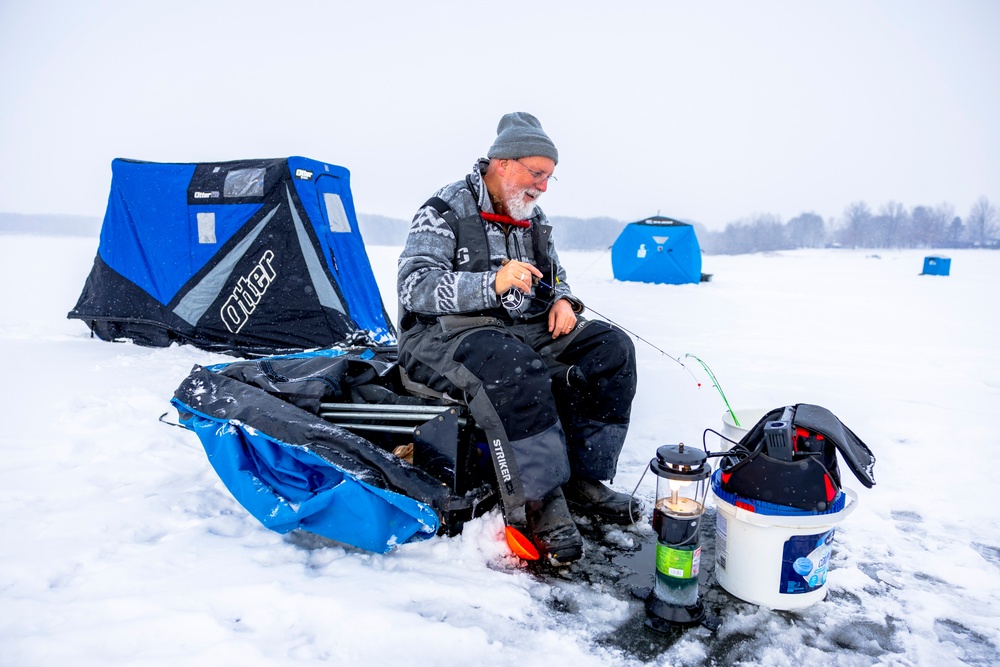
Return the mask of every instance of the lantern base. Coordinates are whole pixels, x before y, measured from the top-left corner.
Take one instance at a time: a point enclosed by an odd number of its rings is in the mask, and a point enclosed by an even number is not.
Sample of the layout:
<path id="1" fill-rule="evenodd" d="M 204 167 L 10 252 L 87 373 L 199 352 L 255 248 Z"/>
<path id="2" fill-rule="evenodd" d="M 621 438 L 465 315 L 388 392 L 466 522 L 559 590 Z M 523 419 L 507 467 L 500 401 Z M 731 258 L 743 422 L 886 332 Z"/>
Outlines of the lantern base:
<path id="1" fill-rule="evenodd" d="M 654 630 L 663 633 L 670 632 L 674 626 L 685 625 L 701 624 L 705 617 L 705 610 L 699 598 L 694 605 L 684 606 L 674 605 L 661 600 L 651 592 L 644 603 L 647 617 L 646 626 Z"/>

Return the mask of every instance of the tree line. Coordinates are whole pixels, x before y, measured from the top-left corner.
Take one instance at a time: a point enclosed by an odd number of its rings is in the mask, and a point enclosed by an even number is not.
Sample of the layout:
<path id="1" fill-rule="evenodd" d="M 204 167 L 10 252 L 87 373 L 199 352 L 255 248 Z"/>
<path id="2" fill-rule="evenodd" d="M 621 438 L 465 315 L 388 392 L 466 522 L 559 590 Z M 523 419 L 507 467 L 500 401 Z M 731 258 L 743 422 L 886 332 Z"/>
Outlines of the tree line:
<path id="1" fill-rule="evenodd" d="M 722 232 L 712 232 L 701 228 L 697 230 L 701 247 L 707 254 L 732 254 L 833 246 L 861 248 L 964 248 L 969 247 L 1000 248 L 1000 212 L 986 197 L 980 197 L 973 205 L 964 220 L 956 214 L 955 207 L 947 203 L 936 206 L 915 206 L 911 210 L 895 201 L 884 204 L 876 213 L 863 201 L 855 202 L 848 206 L 840 220 L 825 221 L 814 212 L 805 212 L 785 222 L 775 214 L 759 214 L 729 224 Z"/>

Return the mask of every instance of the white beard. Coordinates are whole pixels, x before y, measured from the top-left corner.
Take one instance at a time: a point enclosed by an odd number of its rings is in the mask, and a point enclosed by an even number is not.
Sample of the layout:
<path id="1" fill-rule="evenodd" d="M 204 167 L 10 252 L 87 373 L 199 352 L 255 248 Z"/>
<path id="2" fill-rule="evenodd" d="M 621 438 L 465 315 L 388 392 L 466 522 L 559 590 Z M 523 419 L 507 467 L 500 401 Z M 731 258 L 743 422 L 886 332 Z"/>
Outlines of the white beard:
<path id="1" fill-rule="evenodd" d="M 512 185 L 504 185 L 504 204 L 510 217 L 516 220 L 525 220 L 531 217 L 535 208 L 535 201 L 543 193 L 531 187 L 523 189 L 518 188 Z M 534 198 L 529 201 L 525 201 L 525 194 L 531 194 Z"/>

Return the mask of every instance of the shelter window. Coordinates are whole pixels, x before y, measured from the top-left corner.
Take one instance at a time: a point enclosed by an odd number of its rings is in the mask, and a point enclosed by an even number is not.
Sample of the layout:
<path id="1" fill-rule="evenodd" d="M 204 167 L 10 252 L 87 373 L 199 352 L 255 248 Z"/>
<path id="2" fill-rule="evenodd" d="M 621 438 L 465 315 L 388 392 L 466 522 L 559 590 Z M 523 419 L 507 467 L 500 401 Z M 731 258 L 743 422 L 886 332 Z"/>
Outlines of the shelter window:
<path id="1" fill-rule="evenodd" d="M 198 212 L 196 216 L 198 231 L 198 242 L 202 244 L 216 244 L 215 221 L 215 212 Z"/>
<path id="2" fill-rule="evenodd" d="M 330 230 L 332 232 L 349 232 L 351 231 L 348 217 L 342 201 L 339 195 L 335 193 L 324 192 L 323 198 Z"/>
<path id="3" fill-rule="evenodd" d="M 247 168 L 228 172 L 225 179 L 224 192 L 224 197 L 258 197 L 264 195 L 264 184 L 265 168 Z"/>

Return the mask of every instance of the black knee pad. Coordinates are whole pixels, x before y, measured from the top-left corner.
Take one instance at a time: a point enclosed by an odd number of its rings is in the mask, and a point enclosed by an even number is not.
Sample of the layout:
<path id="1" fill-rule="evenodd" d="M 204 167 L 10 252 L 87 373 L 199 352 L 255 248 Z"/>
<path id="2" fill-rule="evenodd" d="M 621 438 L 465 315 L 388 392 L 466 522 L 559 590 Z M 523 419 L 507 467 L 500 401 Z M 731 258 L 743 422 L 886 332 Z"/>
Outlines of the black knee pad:
<path id="1" fill-rule="evenodd" d="M 560 397 L 564 422 L 575 414 L 610 423 L 627 423 L 636 389 L 636 369 L 634 345 L 628 334 L 603 322 L 588 322 L 586 327 L 566 350 L 558 356 L 559 362 L 575 366 L 586 380 L 584 387 L 577 383 Z"/>
<path id="2" fill-rule="evenodd" d="M 483 388 L 500 417 L 508 437 L 512 441 L 535 435 L 552 426 L 558 419 L 548 368 L 539 354 L 528 345 L 515 338 L 500 331 L 485 330 L 467 335 L 454 351 L 453 360 L 465 367 L 482 382 Z"/>

